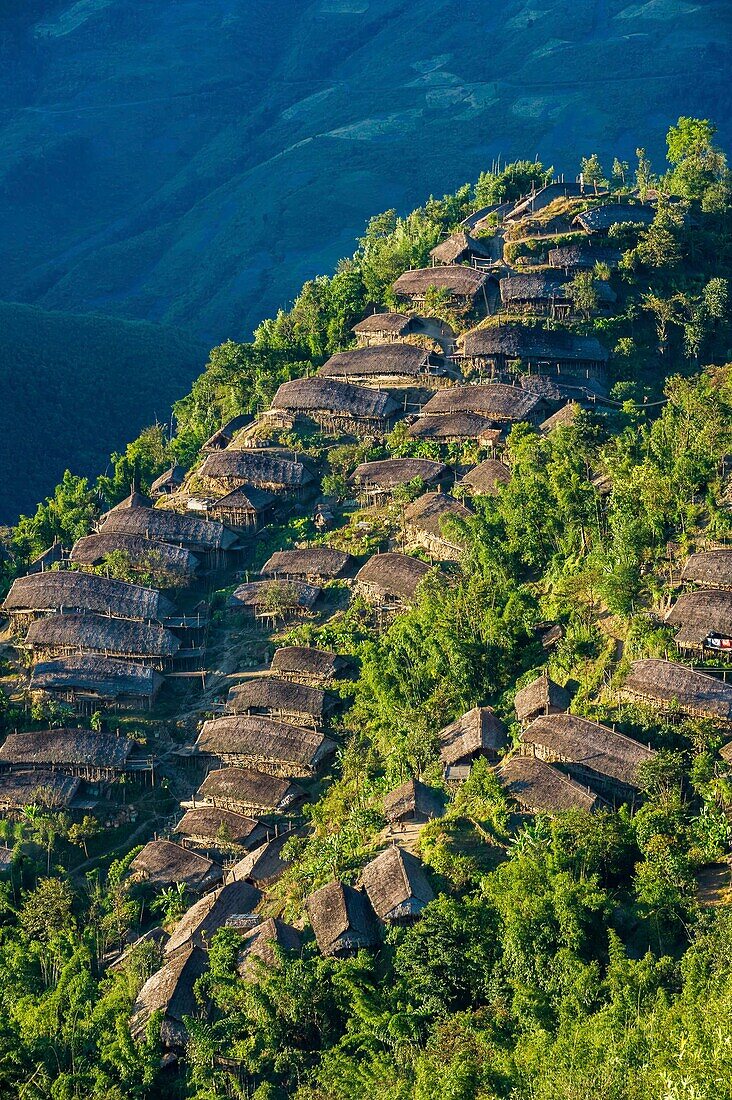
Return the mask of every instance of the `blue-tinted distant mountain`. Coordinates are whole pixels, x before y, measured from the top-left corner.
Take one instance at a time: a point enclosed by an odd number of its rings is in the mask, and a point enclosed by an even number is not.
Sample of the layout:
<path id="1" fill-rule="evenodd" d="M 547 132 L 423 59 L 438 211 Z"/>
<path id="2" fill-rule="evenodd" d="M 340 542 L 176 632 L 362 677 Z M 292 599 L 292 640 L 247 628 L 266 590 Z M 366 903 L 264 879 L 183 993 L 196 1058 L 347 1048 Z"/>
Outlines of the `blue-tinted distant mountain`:
<path id="1" fill-rule="evenodd" d="M 210 341 L 245 335 L 260 318 L 291 298 L 302 282 L 349 252 L 368 215 L 392 205 L 407 211 L 429 190 L 447 190 L 475 176 L 495 158 L 535 153 L 562 170 L 575 171 L 578 150 L 631 157 L 640 134 L 660 161 L 665 128 L 681 113 L 715 117 L 728 143 L 730 3 L 683 0 L 493 0 L 316 0 L 311 4 L 282 0 L 163 0 L 142 4 L 134 0 L 31 0 L 23 5 L 0 0 L 0 100 L 0 195 L 13 214 L 0 220 L 0 296 L 65 311 L 93 311 L 191 328 Z"/>

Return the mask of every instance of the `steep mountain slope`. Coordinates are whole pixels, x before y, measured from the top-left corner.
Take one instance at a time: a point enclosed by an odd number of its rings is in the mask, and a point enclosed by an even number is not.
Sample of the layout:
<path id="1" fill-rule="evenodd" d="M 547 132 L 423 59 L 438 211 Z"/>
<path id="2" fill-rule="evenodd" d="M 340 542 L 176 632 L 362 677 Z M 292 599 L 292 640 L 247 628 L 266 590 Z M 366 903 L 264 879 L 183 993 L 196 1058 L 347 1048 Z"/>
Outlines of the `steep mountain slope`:
<path id="1" fill-rule="evenodd" d="M 171 403 L 184 394 L 204 361 L 205 349 L 192 337 L 159 325 L 88 315 L 64 315 L 29 306 L 0 302 L 0 391 L 5 397 L 0 403 L 0 524 L 13 522 L 21 510 L 33 511 L 36 503 L 48 494 L 69 465 L 77 474 L 95 475 L 106 466 L 111 449 L 122 448 L 131 436 L 156 418 L 167 420 Z"/>
<path id="2" fill-rule="evenodd" d="M 668 123 L 682 112 L 711 116 L 728 128 L 730 89 L 725 62 L 731 19 L 729 2 L 594 0 L 583 6 L 567 0 L 413 0 L 320 0 L 300 5 L 287 0 L 167 0 L 141 5 L 129 0 L 62 0 L 18 6 L 0 5 L 3 33 L 0 43 L 0 193 L 14 215 L 0 224 L 0 295 L 57 310 L 94 311 L 190 327 L 210 340 L 244 335 L 260 317 L 286 302 L 303 280 L 348 254 L 369 213 L 391 206 L 407 209 L 428 189 L 449 189 L 475 175 L 495 157 L 534 152 L 563 170 L 575 169 L 578 149 L 633 156 L 633 133 L 656 133 L 660 142 Z"/>

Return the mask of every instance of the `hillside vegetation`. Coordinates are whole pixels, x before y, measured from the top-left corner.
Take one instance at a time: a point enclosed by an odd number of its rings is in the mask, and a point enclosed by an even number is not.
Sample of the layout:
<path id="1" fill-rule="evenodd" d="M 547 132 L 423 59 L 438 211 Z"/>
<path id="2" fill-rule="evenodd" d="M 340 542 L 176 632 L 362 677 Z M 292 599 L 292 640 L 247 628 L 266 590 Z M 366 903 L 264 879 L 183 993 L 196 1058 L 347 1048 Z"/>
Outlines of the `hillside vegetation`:
<path id="1" fill-rule="evenodd" d="M 0 385 L 6 397 L 0 407 L 0 523 L 10 523 L 47 493 L 70 463 L 77 472 L 92 475 L 105 466 L 109 452 L 155 418 L 167 421 L 171 403 L 185 391 L 204 355 L 196 338 L 161 326 L 92 315 L 72 315 L 0 301 Z"/>
<path id="2" fill-rule="evenodd" d="M 158 424 L 143 431 L 94 483 L 67 471 L 54 494 L 13 528 L 2 567 L 7 584 L 56 538 L 68 549 L 137 483 L 143 493 L 173 459 L 187 474 L 156 507 L 186 513 L 229 488 L 207 485 L 205 442 L 233 417 L 247 413 L 222 455 L 295 452 L 315 474 L 311 498 L 277 500 L 276 518 L 251 537 L 229 572 L 212 570 L 186 597 L 210 608 L 204 682 L 168 680 L 153 711 L 136 715 L 94 712 L 84 726 L 133 736 L 141 752 L 157 756 L 155 787 L 125 776 L 79 820 L 40 794 L 14 818 L 0 814 L 6 864 L 0 892 L 0 1091 L 41 1100 L 513 1100 L 732 1100 L 732 697 L 716 711 L 703 693 L 698 708 L 627 691 L 633 661 L 652 657 L 717 675 L 730 667 L 706 636 L 689 656 L 666 616 L 692 588 L 681 572 L 691 552 L 729 546 L 732 535 L 732 333 L 727 275 L 732 254 L 732 174 L 709 121 L 683 117 L 669 132 L 664 170 L 640 149 L 632 164 L 585 157 L 586 192 L 480 230 L 512 275 L 545 271 L 550 245 L 590 240 L 575 218 L 623 201 L 603 240 L 616 259 L 573 273 L 565 317 L 505 304 L 477 322 L 478 331 L 511 325 L 596 339 L 609 351 L 607 388 L 572 385 L 578 396 L 560 424 L 517 416 L 497 443 L 504 477 L 437 532 L 456 553 L 437 560 L 408 542 L 407 507 L 427 486 L 413 478 L 375 500 L 366 500 L 353 475 L 364 461 L 424 457 L 445 462 L 452 491 L 489 451 L 476 435 L 443 443 L 417 437 L 405 400 L 389 432 L 341 433 L 328 417 L 272 415 L 281 383 L 311 375 L 335 352 L 351 346 L 355 322 L 397 303 L 393 284 L 478 207 L 505 200 L 509 208 L 547 175 L 543 164 L 521 161 L 399 218 L 392 209 L 371 219 L 353 257 L 303 287 L 292 306 L 259 324 L 252 343 L 222 342 L 176 409 L 172 439 Z M 148 991 L 171 993 L 181 954 L 163 955 L 167 932 L 182 936 L 201 909 L 182 880 L 163 887 L 129 873 L 144 841 L 172 835 L 205 770 L 193 748 L 201 720 L 220 715 L 230 683 L 260 685 L 275 649 L 292 645 L 325 648 L 345 659 L 342 676 L 328 685 L 335 706 L 323 725 L 338 747 L 322 774 L 303 777 L 304 805 L 268 819 L 297 826 L 282 850 L 286 864 L 262 884 L 255 917 L 285 921 L 299 946 L 275 945 L 263 959 L 245 955 L 248 915 L 230 911 L 196 940 L 196 969 L 175 1003 L 153 1004 Z M 607 741 L 625 736 L 640 762 L 620 785 L 602 786 L 602 752 L 552 757 L 556 775 L 579 766 L 575 803 L 604 794 L 592 808 L 527 809 L 502 772 L 531 743 L 515 708 L 517 693 L 543 673 L 551 677 L 572 717 L 602 724 Z M 297 546 L 347 550 L 358 569 L 384 551 L 405 552 L 424 564 L 420 586 L 387 608 L 350 576 L 326 580 L 313 607 L 293 618 L 297 588 L 281 579 L 259 618 L 242 616 L 240 581 L 253 581 L 272 553 Z M 418 913 L 396 914 L 331 955 L 311 897 L 334 882 L 356 888 L 376 855 L 394 848 L 418 856 L 430 895 Z M 6 732 L 72 726 L 81 720 L 69 705 L 29 686 L 27 649 L 17 637 L 6 651 L 2 722 Z M 444 767 L 445 726 L 483 706 L 506 740 L 456 776 Z M 386 796 L 407 779 L 419 779 L 440 806 L 426 824 L 388 825 Z M 432 285 L 419 308 L 461 335 L 478 321 Z M 534 374 L 521 359 L 505 388 L 514 395 L 568 380 Z M 120 553 L 96 567 L 107 576 L 130 579 Z M 462 360 L 461 391 L 475 395 L 476 365 Z M 229 854 L 237 848 L 224 827 L 211 844 Z M 730 640 L 729 590 L 717 594 L 727 609 L 721 640 Z M 613 291 L 611 307 L 601 309 L 601 286 Z M 456 392 L 444 378 L 430 396 Z"/>

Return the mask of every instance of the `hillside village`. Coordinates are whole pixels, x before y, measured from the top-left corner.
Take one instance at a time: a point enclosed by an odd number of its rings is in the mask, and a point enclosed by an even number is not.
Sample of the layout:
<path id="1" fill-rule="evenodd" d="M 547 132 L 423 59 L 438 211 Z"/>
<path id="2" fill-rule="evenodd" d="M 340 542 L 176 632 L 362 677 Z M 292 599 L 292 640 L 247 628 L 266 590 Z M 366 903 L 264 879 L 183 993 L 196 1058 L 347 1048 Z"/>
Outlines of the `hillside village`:
<path id="1" fill-rule="evenodd" d="M 96 964 L 102 974 L 135 974 L 128 1029 L 172 1091 L 193 1071 L 225 1090 L 205 1095 L 295 1096 L 288 1068 L 257 1068 L 242 1036 L 214 1042 L 199 1071 L 201 1029 L 232 1012 L 228 981 L 254 985 L 304 956 L 363 966 L 359 952 L 388 959 L 428 915 L 570 823 L 620 821 L 702 804 L 715 837 L 700 841 L 672 900 L 643 903 L 658 943 L 671 945 L 689 904 L 713 910 L 730 900 L 729 786 L 732 775 L 732 544 L 729 539 L 730 380 L 721 365 L 699 381 L 665 378 L 678 313 L 663 326 L 662 308 L 644 299 L 661 368 L 636 372 L 646 388 L 628 388 L 632 355 L 617 318 L 632 314 L 633 277 L 675 262 L 649 260 L 650 251 L 703 235 L 704 211 L 662 186 L 610 184 L 587 173 L 576 180 L 548 177 L 511 199 L 460 212 L 419 267 L 404 267 L 328 353 L 280 381 L 270 399 L 218 421 L 201 446 L 148 477 L 132 467 L 126 497 L 96 510 L 75 541 L 58 538 L 18 570 L 5 595 L 7 734 L 0 748 L 1 863 L 17 891 L 33 859 L 61 860 L 71 883 L 112 865 L 121 915 L 107 921 Z M 652 511 L 673 508 L 658 440 L 678 439 L 707 448 L 708 472 L 678 489 L 685 526 L 671 537 Z M 654 532 L 636 558 L 618 539 L 620 501 L 629 525 L 645 512 Z M 620 557 L 583 573 L 576 563 L 612 544 Z M 647 415 L 646 454 L 620 448 Z M 593 874 L 618 884 L 610 841 Z M 650 496 L 631 473 L 643 461 L 652 489 Z M 709 306 L 709 340 L 726 339 Z M 267 1080 L 285 1082 L 282 1092 L 251 1092 Z M 559 554 L 570 564 L 563 579 L 549 565 Z M 229 979 L 222 979 L 223 948 L 233 951 Z"/>

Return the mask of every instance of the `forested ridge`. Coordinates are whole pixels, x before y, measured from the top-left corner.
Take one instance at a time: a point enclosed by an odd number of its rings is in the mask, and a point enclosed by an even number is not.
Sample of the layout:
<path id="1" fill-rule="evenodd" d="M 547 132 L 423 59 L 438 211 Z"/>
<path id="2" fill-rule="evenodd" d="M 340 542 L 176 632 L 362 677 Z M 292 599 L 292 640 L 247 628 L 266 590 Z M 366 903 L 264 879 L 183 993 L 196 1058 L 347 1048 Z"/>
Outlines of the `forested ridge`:
<path id="1" fill-rule="evenodd" d="M 501 226 L 495 209 L 545 187 L 553 170 L 530 160 L 516 162 L 402 217 L 390 210 L 371 219 L 355 253 L 332 274 L 307 282 L 292 307 L 261 323 L 251 343 L 226 342 L 212 350 L 205 370 L 174 409 L 175 433 L 152 424 L 93 483 L 68 471 L 52 496 L 8 533 L 2 565 L 4 589 L 53 543 L 69 548 L 134 489 L 145 494 L 173 462 L 185 468 L 188 498 L 204 494 L 207 440 L 232 418 L 266 411 L 281 384 L 309 375 L 353 342 L 352 326 L 372 312 L 402 308 L 392 286 L 402 273 L 429 265 L 430 252 L 476 210 L 487 209 L 479 240 L 501 241 L 502 259 L 514 273 L 549 266 L 548 250 L 585 242 L 574 217 L 615 201 L 654 211 L 645 224 L 616 220 L 603 240 L 619 257 L 571 275 L 568 319 L 520 310 L 499 322 L 598 339 L 609 352 L 607 393 L 587 392 L 558 427 L 515 422 L 504 440 L 505 485 L 471 497 L 468 515 L 444 521 L 440 534 L 460 552 L 439 568 L 424 550 L 415 555 L 431 566 L 413 601 L 384 616 L 338 577 L 323 586 L 324 611 L 288 620 L 284 585 L 263 623 L 243 626 L 230 610 L 237 580 L 251 579 L 274 552 L 306 545 L 344 550 L 360 563 L 377 551 L 405 549 L 405 509 L 426 490 L 418 478 L 367 508 L 353 503 L 353 472 L 366 462 L 409 457 L 430 459 L 462 474 L 486 456 L 477 438 L 444 443 L 415 436 L 404 418 L 383 437 L 334 437 L 315 423 L 268 426 L 268 436 L 311 466 L 333 523 L 319 527 L 313 508 L 294 503 L 252 540 L 240 575 L 210 582 L 209 663 L 213 679 L 235 649 L 242 667 L 257 668 L 278 646 L 318 646 L 348 660 L 345 673 L 330 686 L 338 708 L 328 728 L 337 745 L 331 766 L 312 782 L 285 849 L 287 867 L 264 890 L 259 912 L 298 929 L 302 944 L 242 967 L 240 927 L 220 927 L 206 945 L 206 961 L 184 1013 L 185 1043 L 171 1055 L 160 1011 L 133 1035 L 128 1022 L 145 981 L 161 967 L 160 941 L 150 936 L 119 957 L 140 933 L 177 927 L 195 899 L 184 885 L 156 891 L 130 875 L 130 864 L 153 834 L 164 836 L 190 781 L 179 753 L 197 720 L 219 713 L 195 683 L 166 684 L 160 705 L 145 716 L 90 715 L 91 729 L 120 730 L 160 757 L 155 789 L 129 796 L 139 816 L 116 828 L 36 799 L 13 819 L 0 815 L 0 833 L 10 853 L 0 886 L 0 1094 L 28 1098 L 332 1100 L 581 1100 L 596 1093 L 617 1100 L 715 1100 L 732 1096 L 732 909 L 729 884 L 732 814 L 729 721 L 627 697 L 622 688 L 634 660 L 680 658 L 666 613 L 680 592 L 683 563 L 696 551 L 727 547 L 732 533 L 732 349 L 727 278 L 732 250 L 732 177 L 710 122 L 683 117 L 667 134 L 668 164 L 653 165 L 640 144 L 633 164 L 582 157 L 583 192 Z M 515 696 L 542 672 L 567 693 L 570 711 L 655 750 L 638 770 L 635 795 L 554 813 L 520 812 L 493 760 L 478 757 L 460 784 L 446 782 L 437 734 L 474 707 L 488 707 L 507 732 L 502 757 L 512 758 L 522 736 Z M 307 898 L 334 881 L 360 887 L 362 870 L 389 841 L 384 796 L 412 777 L 429 787 L 442 806 L 413 839 L 433 896 L 412 923 L 384 923 L 376 944 L 341 958 L 321 953 L 313 936 Z M 4 647 L 2 732 L 74 726 L 79 720 L 67 706 L 29 688 L 22 659 Z M 441 290 L 429 287 L 419 312 L 461 336 L 470 324 Z M 98 573 L 155 586 L 162 582 L 154 560 L 143 577 L 121 551 L 103 561 Z M 706 650 L 693 665 L 715 673 L 725 655 Z M 612 289 L 613 308 L 602 309 L 603 286 Z"/>

